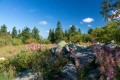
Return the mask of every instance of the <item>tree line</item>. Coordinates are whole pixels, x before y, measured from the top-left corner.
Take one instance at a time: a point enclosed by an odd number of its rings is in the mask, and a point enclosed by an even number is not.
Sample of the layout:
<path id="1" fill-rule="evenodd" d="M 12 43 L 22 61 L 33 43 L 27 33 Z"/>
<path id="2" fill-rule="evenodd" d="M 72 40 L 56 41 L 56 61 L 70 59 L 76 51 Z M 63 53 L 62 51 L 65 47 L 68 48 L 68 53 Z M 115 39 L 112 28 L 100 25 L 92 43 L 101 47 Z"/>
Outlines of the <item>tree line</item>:
<path id="1" fill-rule="evenodd" d="M 55 43 L 61 42 L 59 41 L 64 40 L 67 42 L 71 42 L 70 41 L 74 43 L 85 42 L 89 42 L 87 41 L 91 42 L 91 37 L 94 37 L 97 42 L 108 43 L 112 41 L 113 40 L 117 42 L 115 43 L 120 43 L 120 22 L 119 20 L 115 21 L 116 20 L 107 22 L 107 24 L 103 27 L 98 27 L 94 29 L 90 28 L 89 27 L 88 33 L 82 34 L 81 31 L 80 27 L 77 31 L 75 24 L 74 26 L 73 24 L 70 28 L 71 29 L 65 29 L 65 31 L 62 30 L 61 22 L 59 21 L 58 21 L 56 29 L 51 29 L 49 30 L 49 34 L 48 38 L 52 43 L 56 42 Z"/>
<path id="2" fill-rule="evenodd" d="M 22 31 L 16 29 L 16 27 L 13 27 L 11 34 L 10 32 L 7 32 L 7 28 L 5 24 L 1 26 L 0 33 L 0 46 L 3 46 L 11 44 L 20 44 L 24 43 L 22 44 L 34 42 L 36 43 L 40 41 L 41 37 L 39 34 L 40 31 L 35 27 L 34 27 L 31 32 L 30 28 L 26 27 L 23 29 L 22 30 Z"/>

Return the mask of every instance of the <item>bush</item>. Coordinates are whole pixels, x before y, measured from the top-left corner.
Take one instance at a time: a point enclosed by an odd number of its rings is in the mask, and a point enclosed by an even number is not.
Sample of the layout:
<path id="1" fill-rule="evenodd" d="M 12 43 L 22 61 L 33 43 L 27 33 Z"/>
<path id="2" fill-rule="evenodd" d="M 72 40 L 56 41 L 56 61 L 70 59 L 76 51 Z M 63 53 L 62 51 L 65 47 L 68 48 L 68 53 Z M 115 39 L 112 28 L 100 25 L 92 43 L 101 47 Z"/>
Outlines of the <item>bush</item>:
<path id="1" fill-rule="evenodd" d="M 33 43 L 37 43 L 37 40 L 33 38 L 29 38 L 31 39 L 27 39 L 25 42 L 26 44 Z"/>
<path id="2" fill-rule="evenodd" d="M 5 40 L 0 38 L 0 47 L 6 46 L 5 45 Z"/>
<path id="3" fill-rule="evenodd" d="M 50 61 L 50 59 L 52 56 L 50 52 L 48 51 L 46 52 L 43 54 L 42 53 L 37 61 L 36 59 L 35 66 L 36 66 L 35 71 L 40 72 L 42 73 L 43 77 L 44 80 L 50 79 L 48 80 L 54 80 L 55 79 L 55 75 L 58 75 L 59 77 L 61 69 L 65 66 L 68 61 L 68 60 L 61 55 L 60 55 L 57 57 L 52 61 Z"/>
<path id="4" fill-rule="evenodd" d="M 9 58 L 9 66 L 10 64 L 15 66 L 16 68 L 17 73 L 18 72 L 22 72 L 29 69 L 33 69 L 32 68 L 33 63 L 36 58 L 36 54 L 38 53 L 33 52 L 23 51 L 21 52 L 17 55 L 13 57 Z"/>
<path id="5" fill-rule="evenodd" d="M 46 39 L 42 39 L 38 42 L 40 43 L 45 44 L 51 44 L 50 40 Z"/>
<path id="6" fill-rule="evenodd" d="M 1 36 L 0 39 L 0 47 L 11 45 L 12 45 L 12 39 L 10 35 L 6 33 L 4 33 L 0 35 Z"/>
<path id="7" fill-rule="evenodd" d="M 88 34 L 83 34 L 81 38 L 82 38 L 82 42 L 86 42 L 90 41 L 91 43 L 90 35 Z"/>
<path id="8" fill-rule="evenodd" d="M 12 39 L 12 44 L 15 45 L 22 45 L 23 44 L 21 39 Z"/>

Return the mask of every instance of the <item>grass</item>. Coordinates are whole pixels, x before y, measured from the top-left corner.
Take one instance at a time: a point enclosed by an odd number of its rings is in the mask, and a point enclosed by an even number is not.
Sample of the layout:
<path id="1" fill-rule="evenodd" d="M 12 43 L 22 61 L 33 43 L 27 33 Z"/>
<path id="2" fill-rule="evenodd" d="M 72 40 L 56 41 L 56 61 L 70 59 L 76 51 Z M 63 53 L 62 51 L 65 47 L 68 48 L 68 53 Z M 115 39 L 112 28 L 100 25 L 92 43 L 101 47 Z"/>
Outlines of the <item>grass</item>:
<path id="1" fill-rule="evenodd" d="M 13 54 L 17 54 L 18 53 L 26 47 L 23 45 L 19 46 L 15 46 L 11 45 L 11 46 L 0 47 L 0 57 L 2 57 L 2 54 L 6 54 L 10 56 Z"/>
<path id="2" fill-rule="evenodd" d="M 50 45 L 42 44 L 38 44 L 30 43 L 32 44 L 27 44 L 19 46 L 9 46 L 1 47 L 0 50 L 1 50 L 0 53 L 0 57 L 4 57 L 7 59 L 3 60 L 0 60 L 0 80 L 13 80 L 15 75 L 16 74 L 20 72 L 24 72 L 24 71 L 33 69 L 35 62 L 38 61 L 37 63 L 45 64 L 39 60 L 41 60 L 45 61 L 47 58 L 47 53 L 52 54 L 49 51 L 50 48 L 56 45 L 54 44 L 48 44 Z"/>

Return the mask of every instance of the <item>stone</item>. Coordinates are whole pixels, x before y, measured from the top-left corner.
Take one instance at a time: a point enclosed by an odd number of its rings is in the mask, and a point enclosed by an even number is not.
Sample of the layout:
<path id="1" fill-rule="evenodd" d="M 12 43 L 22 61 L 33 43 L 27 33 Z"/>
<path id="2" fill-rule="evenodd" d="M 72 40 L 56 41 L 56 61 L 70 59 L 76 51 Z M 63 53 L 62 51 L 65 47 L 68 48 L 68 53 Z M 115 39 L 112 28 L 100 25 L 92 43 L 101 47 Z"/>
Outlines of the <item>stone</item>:
<path id="1" fill-rule="evenodd" d="M 84 47 L 83 46 L 79 46 L 74 44 L 66 44 L 63 49 L 63 51 L 67 53 L 68 52 L 70 51 L 71 48 L 74 52 L 80 52 Z"/>
<path id="2" fill-rule="evenodd" d="M 34 71 L 27 71 L 20 73 L 16 75 L 16 79 L 14 80 L 43 80 L 41 76 L 41 73 L 37 73 L 39 74 L 32 72 Z"/>
<path id="3" fill-rule="evenodd" d="M 112 44 L 106 44 L 105 46 L 109 48 L 110 51 L 113 51 L 116 47 L 120 47 L 116 44 L 110 43 Z"/>
<path id="4" fill-rule="evenodd" d="M 112 40 L 111 43 L 115 44 L 115 40 Z"/>
<path id="5" fill-rule="evenodd" d="M 95 65 L 95 61 L 96 57 L 95 54 L 94 54 L 91 52 L 85 52 L 81 53 L 80 52 L 76 53 L 76 56 L 78 60 L 80 65 L 81 65 L 81 67 L 87 68 L 91 68 L 97 66 Z M 71 56 L 70 55 L 71 61 L 72 59 L 74 64 L 74 59 L 72 55 Z"/>
<path id="6" fill-rule="evenodd" d="M 87 76 L 88 80 L 99 80 L 100 76 L 100 71 L 97 67 L 97 69 L 92 70 L 87 73 Z"/>
<path id="7" fill-rule="evenodd" d="M 62 77 L 66 78 L 68 80 L 78 80 L 78 75 L 77 70 L 74 64 L 70 63 L 72 64 L 66 64 L 61 71 L 61 73 Z"/>
<path id="8" fill-rule="evenodd" d="M 54 47 L 49 50 L 54 54 L 52 55 L 57 55 L 57 53 L 61 53 L 63 49 L 63 48 L 67 43 L 64 41 L 62 41 L 59 43 Z"/>

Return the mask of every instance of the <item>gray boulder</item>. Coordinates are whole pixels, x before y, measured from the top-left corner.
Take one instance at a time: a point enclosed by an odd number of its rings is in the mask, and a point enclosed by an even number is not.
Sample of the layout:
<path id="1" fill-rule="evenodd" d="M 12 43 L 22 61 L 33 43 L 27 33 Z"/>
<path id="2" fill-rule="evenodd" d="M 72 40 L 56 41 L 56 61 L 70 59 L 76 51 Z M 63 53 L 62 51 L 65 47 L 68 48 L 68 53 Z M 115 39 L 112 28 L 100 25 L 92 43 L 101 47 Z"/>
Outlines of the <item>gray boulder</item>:
<path id="1" fill-rule="evenodd" d="M 68 80 L 78 80 L 77 74 L 78 76 L 77 70 L 74 64 L 70 63 L 72 64 L 66 64 L 61 71 L 61 73 L 62 77 L 66 78 Z"/>
<path id="2" fill-rule="evenodd" d="M 99 80 L 100 76 L 100 71 L 97 67 L 97 69 L 92 70 L 87 73 L 87 76 L 88 80 Z"/>
<path id="3" fill-rule="evenodd" d="M 84 46 L 80 46 L 79 44 L 79 46 L 74 44 L 66 44 L 63 49 L 63 51 L 67 53 L 68 52 L 70 51 L 71 48 L 74 52 L 80 52 L 83 48 L 84 50 Z"/>
<path id="4" fill-rule="evenodd" d="M 63 49 L 63 48 L 67 43 L 64 41 L 62 41 L 59 43 L 54 47 L 49 50 L 54 54 L 52 55 L 57 55 L 57 53 L 61 53 Z"/>
<path id="5" fill-rule="evenodd" d="M 106 44 L 105 46 L 109 48 L 110 51 L 113 51 L 116 47 L 120 47 L 116 44 L 110 43 L 112 44 Z"/>
<path id="6" fill-rule="evenodd" d="M 20 73 L 16 75 L 16 79 L 14 80 L 43 80 L 41 76 L 41 75 L 40 71 L 39 73 L 35 73 L 32 71 L 27 71 Z"/>
<path id="7" fill-rule="evenodd" d="M 76 53 L 76 56 L 79 62 L 80 66 L 81 67 L 86 68 L 88 68 L 91 69 L 89 68 L 93 69 L 91 68 L 96 67 L 95 62 L 96 57 L 95 54 L 94 54 L 91 52 L 85 52 L 81 53 L 80 52 Z M 75 58 L 71 55 L 70 54 L 70 58 L 73 62 L 75 65 L 74 61 L 75 63 L 74 59 Z"/>

